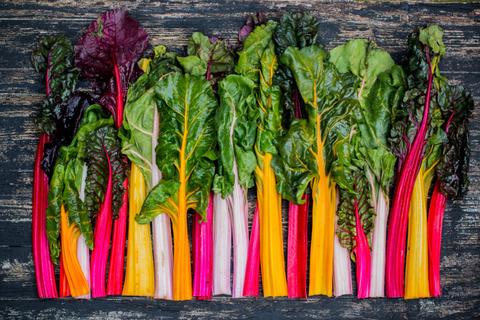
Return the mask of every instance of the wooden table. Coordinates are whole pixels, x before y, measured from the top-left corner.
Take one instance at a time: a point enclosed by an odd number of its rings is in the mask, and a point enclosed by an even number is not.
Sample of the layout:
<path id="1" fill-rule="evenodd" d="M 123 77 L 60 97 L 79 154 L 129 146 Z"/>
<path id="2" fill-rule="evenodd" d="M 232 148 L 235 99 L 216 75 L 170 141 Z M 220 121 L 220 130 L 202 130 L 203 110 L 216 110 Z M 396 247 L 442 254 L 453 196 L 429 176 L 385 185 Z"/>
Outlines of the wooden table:
<path id="1" fill-rule="evenodd" d="M 32 124 L 34 106 L 42 100 L 44 92 L 39 76 L 35 74 L 30 64 L 31 48 L 39 36 L 63 32 L 75 40 L 89 23 L 101 12 L 118 5 L 108 1 L 87 4 L 83 1 L 62 0 L 56 3 L 46 2 L 3 1 L 0 5 L 0 186 L 0 318 L 76 318 L 85 317 L 93 319 L 121 318 L 254 318 L 357 318 L 461 318 L 480 317 L 480 167 L 480 111 L 476 108 L 471 123 L 472 159 L 470 168 L 471 188 L 464 200 L 449 203 L 445 218 L 441 271 L 444 294 L 442 298 L 407 301 L 379 299 L 358 300 L 351 296 L 332 299 L 323 297 L 310 298 L 305 301 L 258 299 L 232 300 L 228 298 L 216 298 L 208 302 L 170 302 L 136 298 L 113 298 L 88 301 L 59 300 L 53 301 L 42 301 L 36 298 L 31 247 L 31 197 L 33 160 L 38 133 Z M 480 98 L 480 6 L 473 4 L 398 4 L 323 3 L 310 0 L 300 1 L 212 1 L 191 2 L 187 1 L 165 1 L 161 3 L 124 3 L 130 12 L 148 30 L 152 44 L 164 44 L 179 51 L 185 45 L 188 35 L 195 31 L 232 39 L 247 15 L 259 11 L 266 12 L 269 17 L 277 17 L 288 9 L 305 9 L 320 18 L 320 40 L 328 49 L 352 37 L 363 37 L 372 39 L 392 53 L 397 60 L 401 59 L 406 46 L 406 37 L 413 27 L 438 22 L 444 29 L 447 54 L 442 63 L 442 72 L 453 82 L 463 84 L 471 90 L 478 106 Z"/>

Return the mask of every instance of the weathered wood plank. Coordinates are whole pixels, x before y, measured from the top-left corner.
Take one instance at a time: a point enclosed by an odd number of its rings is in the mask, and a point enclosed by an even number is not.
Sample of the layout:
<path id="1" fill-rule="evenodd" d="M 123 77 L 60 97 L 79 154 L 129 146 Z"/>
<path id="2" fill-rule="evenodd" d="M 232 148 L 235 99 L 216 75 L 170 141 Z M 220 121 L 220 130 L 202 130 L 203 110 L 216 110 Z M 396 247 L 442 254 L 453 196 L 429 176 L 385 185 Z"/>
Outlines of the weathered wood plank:
<path id="1" fill-rule="evenodd" d="M 62 0 L 57 2 L 43 1 L 6 1 L 0 4 L 0 170 L 3 182 L 0 186 L 0 318 L 77 318 L 84 317 L 92 319 L 139 318 L 147 317 L 216 319 L 231 318 L 317 318 L 322 317 L 373 318 L 438 318 L 447 317 L 464 318 L 479 317 L 480 299 L 480 112 L 478 105 L 480 98 L 480 7 L 476 4 L 441 4 L 399 3 L 379 4 L 306 0 L 302 1 L 197 1 L 131 2 Z M 470 171 L 471 185 L 469 194 L 462 200 L 449 203 L 445 219 L 442 258 L 442 282 L 445 295 L 439 299 L 409 301 L 378 299 L 359 301 L 352 297 L 332 299 L 317 297 L 302 301 L 259 299 L 233 300 L 216 296 L 213 302 L 196 302 L 178 303 L 131 298 L 114 298 L 91 301 L 41 301 L 36 298 L 31 251 L 31 195 L 32 169 L 37 133 L 32 123 L 33 108 L 43 97 L 42 85 L 30 66 L 30 52 L 33 44 L 40 35 L 63 32 L 73 39 L 77 38 L 90 21 L 103 11 L 121 5 L 126 6 L 148 31 L 152 44 L 164 44 L 177 51 L 182 50 L 191 31 L 199 31 L 235 40 L 236 33 L 247 15 L 259 11 L 264 11 L 271 17 L 277 17 L 287 10 L 308 10 L 320 18 L 319 34 L 321 41 L 328 49 L 352 37 L 366 37 L 374 40 L 400 61 L 405 50 L 406 37 L 413 27 L 433 22 L 441 24 L 445 31 L 447 54 L 442 63 L 442 70 L 454 83 L 461 83 L 472 91 L 476 104 L 471 124 L 472 158 Z M 249 196 L 254 200 L 254 191 Z"/>

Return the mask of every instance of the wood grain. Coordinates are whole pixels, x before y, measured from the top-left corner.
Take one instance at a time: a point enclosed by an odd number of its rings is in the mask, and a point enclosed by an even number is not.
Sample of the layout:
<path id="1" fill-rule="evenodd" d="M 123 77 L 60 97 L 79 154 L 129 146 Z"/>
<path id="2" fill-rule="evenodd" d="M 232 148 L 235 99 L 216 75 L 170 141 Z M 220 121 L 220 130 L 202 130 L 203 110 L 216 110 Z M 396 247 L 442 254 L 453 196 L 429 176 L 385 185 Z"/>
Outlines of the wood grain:
<path id="1" fill-rule="evenodd" d="M 476 4 L 371 3 L 298 1 L 182 1 L 145 2 L 81 1 L 63 0 L 55 2 L 3 1 L 0 5 L 0 174 L 2 181 L 0 193 L 0 318 L 85 318 L 94 319 L 140 318 L 220 319 L 227 318 L 341 318 L 471 318 L 480 317 L 480 134 L 480 111 L 476 107 L 471 123 L 472 159 L 470 168 L 471 190 L 463 200 L 449 203 L 445 219 L 441 270 L 444 294 L 442 298 L 409 301 L 378 299 L 360 301 L 352 297 L 331 298 L 316 297 L 303 301 L 260 299 L 233 300 L 217 296 L 212 302 L 195 302 L 179 303 L 131 298 L 114 298 L 91 301 L 42 301 L 36 298 L 31 249 L 31 195 L 33 158 L 38 133 L 32 125 L 33 108 L 43 97 L 41 82 L 30 66 L 30 54 L 32 46 L 41 34 L 65 33 L 75 40 L 91 20 L 104 10 L 124 5 L 147 30 L 152 44 L 162 44 L 181 52 L 189 36 L 194 30 L 235 40 L 237 31 L 247 15 L 259 11 L 266 12 L 269 17 L 277 17 L 287 10 L 308 10 L 320 18 L 320 40 L 328 49 L 352 37 L 370 38 L 389 51 L 400 62 L 404 53 L 407 35 L 413 27 L 435 22 L 445 29 L 446 56 L 441 65 L 443 73 L 454 83 L 461 83 L 472 91 L 477 107 L 480 99 L 480 6 Z"/>

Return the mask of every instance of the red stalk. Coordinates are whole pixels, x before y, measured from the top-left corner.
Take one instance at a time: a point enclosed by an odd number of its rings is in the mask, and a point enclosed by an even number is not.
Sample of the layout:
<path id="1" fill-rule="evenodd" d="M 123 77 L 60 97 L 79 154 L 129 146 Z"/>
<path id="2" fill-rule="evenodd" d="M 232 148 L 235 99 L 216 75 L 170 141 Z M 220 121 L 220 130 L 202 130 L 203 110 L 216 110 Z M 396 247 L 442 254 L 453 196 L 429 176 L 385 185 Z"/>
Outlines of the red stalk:
<path id="1" fill-rule="evenodd" d="M 428 227 L 427 232 L 428 236 L 429 272 L 429 283 L 430 293 L 432 297 L 437 297 L 441 296 L 440 269 L 440 259 L 442 235 L 443 219 L 447 200 L 447 196 L 440 191 L 440 181 L 437 180 L 435 184 L 430 203 L 428 218 Z M 446 123 L 445 130 L 448 133 L 450 125 L 456 112 L 452 112 Z"/>
<path id="2" fill-rule="evenodd" d="M 260 248 L 259 217 L 258 204 L 257 202 L 255 209 L 250 236 L 250 239 L 248 249 L 248 254 L 245 277 L 245 281 L 244 286 L 243 295 L 247 297 L 258 297 L 259 293 L 259 284 L 260 262 Z"/>
<path id="3" fill-rule="evenodd" d="M 39 298 L 57 298 L 58 296 L 55 278 L 54 267 L 50 255 L 49 246 L 46 231 L 46 212 L 48 205 L 48 196 L 49 182 L 47 176 L 41 167 L 41 163 L 45 146 L 49 138 L 47 134 L 41 133 L 36 152 L 34 167 L 33 193 L 32 204 L 32 246 L 35 269 L 37 291 Z"/>
<path id="4" fill-rule="evenodd" d="M 124 254 L 126 238 L 128 211 L 128 179 L 125 179 L 122 186 L 126 189 L 122 199 L 122 205 L 118 213 L 118 218 L 114 221 L 112 245 L 108 277 L 107 290 L 107 295 L 121 295 L 122 293 L 124 273 L 124 264 L 125 254 Z"/>
<path id="5" fill-rule="evenodd" d="M 192 243 L 194 271 L 193 294 L 198 300 L 211 300 L 212 294 L 212 280 L 213 258 L 213 195 L 211 192 L 207 210 L 206 222 L 201 220 L 201 217 L 197 212 L 194 216 L 192 232 L 193 245 Z"/>
<path id="6" fill-rule="evenodd" d="M 110 262 L 107 287 L 107 295 L 121 295 L 122 293 L 124 273 L 125 246 L 126 240 L 128 213 L 128 179 L 124 179 L 123 185 L 126 191 L 125 192 L 122 199 L 122 205 L 119 211 L 118 216 L 113 223 L 113 229 L 112 248 L 110 258 Z M 116 88 L 116 111 L 115 125 L 119 129 L 123 121 L 124 101 L 121 76 L 118 64 L 114 62 L 114 73 Z"/>
<path id="7" fill-rule="evenodd" d="M 359 214 L 358 202 L 355 198 L 354 203 L 355 218 L 356 228 L 356 234 L 355 238 L 356 242 L 355 254 L 356 258 L 356 268 L 357 290 L 357 296 L 359 299 L 368 298 L 370 289 L 371 267 L 371 254 L 369 246 Z"/>
<path id="8" fill-rule="evenodd" d="M 396 186 L 393 201 L 388 228 L 387 239 L 386 276 L 386 293 L 389 298 L 403 297 L 404 293 L 404 279 L 406 236 L 408 219 L 408 215 L 412 193 L 416 177 L 419 171 L 422 161 L 423 150 L 426 142 L 426 136 L 433 78 L 428 48 L 427 46 L 426 51 L 427 60 L 429 67 L 428 83 L 422 120 L 414 140 L 402 165 L 398 182 Z"/>
<path id="9" fill-rule="evenodd" d="M 60 292 L 59 296 L 63 298 L 64 297 L 68 297 L 70 296 L 70 292 L 68 282 L 63 266 L 63 265 L 61 258 L 59 262 L 60 266 L 60 285 L 59 292 Z"/>
<path id="10" fill-rule="evenodd" d="M 447 196 L 440 191 L 440 182 L 437 181 L 434 188 L 431 199 L 428 218 L 428 233 L 429 273 L 429 284 L 431 296 L 438 297 L 441 295 L 440 272 L 440 255 L 441 251 L 442 229 L 444 213 L 447 200 Z"/>
<path id="11" fill-rule="evenodd" d="M 112 226 L 112 169 L 109 156 L 105 149 L 105 153 L 107 158 L 109 171 L 108 178 L 104 200 L 97 216 L 94 234 L 94 248 L 91 257 L 91 289 L 92 297 L 106 297 L 105 284 L 106 271 Z"/>
<path id="12" fill-rule="evenodd" d="M 308 247 L 307 243 L 308 227 L 308 214 L 309 198 L 308 194 L 304 194 L 305 203 L 301 205 L 297 205 L 292 202 L 289 203 L 288 239 L 287 272 L 288 298 L 307 298 L 306 287 L 307 261 Z"/>

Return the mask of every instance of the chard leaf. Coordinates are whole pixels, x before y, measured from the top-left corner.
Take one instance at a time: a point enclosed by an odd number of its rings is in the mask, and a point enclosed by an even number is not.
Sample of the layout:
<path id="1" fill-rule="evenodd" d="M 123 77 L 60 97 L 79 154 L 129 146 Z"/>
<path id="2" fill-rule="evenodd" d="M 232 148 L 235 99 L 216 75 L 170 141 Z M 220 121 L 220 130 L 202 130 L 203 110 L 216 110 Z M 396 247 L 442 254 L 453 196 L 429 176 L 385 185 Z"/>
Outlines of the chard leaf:
<path id="1" fill-rule="evenodd" d="M 208 80 L 214 80 L 215 83 L 220 74 L 229 73 L 233 70 L 234 62 L 233 52 L 228 48 L 228 44 L 223 40 L 215 38 L 210 38 L 199 32 L 194 32 L 191 37 L 188 43 L 188 56 L 184 57 L 177 57 L 177 59 L 187 74 L 188 73 L 197 76 L 206 76 Z"/>
<path id="2" fill-rule="evenodd" d="M 201 77 L 178 73 L 172 73 L 158 80 L 155 92 L 160 114 L 160 130 L 161 134 L 157 148 L 157 164 L 163 176 L 161 182 L 150 192 L 145 201 L 141 211 L 136 218 L 139 223 L 148 223 L 157 215 L 161 213 L 168 213 L 174 222 L 178 215 L 186 215 L 188 209 L 192 209 L 205 217 L 211 185 L 214 173 L 214 158 L 211 154 L 216 145 L 214 114 L 217 107 L 217 103 L 210 83 Z M 186 212 L 179 212 L 180 207 L 184 208 Z"/>
<path id="3" fill-rule="evenodd" d="M 112 208 L 114 218 L 116 218 L 119 210 L 123 203 L 122 198 L 125 191 L 123 183 L 127 176 L 128 164 L 125 157 L 121 154 L 120 147 L 120 142 L 117 136 L 117 130 L 110 126 L 104 126 L 93 131 L 87 136 L 86 143 L 86 153 L 87 175 L 86 184 L 85 203 L 89 216 L 95 218 L 100 206 L 103 202 L 106 191 L 110 169 L 112 176 L 112 193 L 113 195 Z"/>
<path id="4" fill-rule="evenodd" d="M 51 256 L 54 261 L 58 260 L 59 253 L 60 211 L 62 205 L 64 205 L 68 213 L 70 223 L 75 223 L 85 237 L 87 245 L 93 249 L 93 235 L 90 216 L 84 203 L 79 196 L 80 191 L 83 167 L 87 157 L 87 150 L 88 138 L 90 134 L 99 128 L 107 126 L 113 126 L 113 119 L 107 115 L 105 113 L 100 105 L 91 105 L 85 111 L 81 120 L 79 128 L 74 136 L 70 145 L 61 147 L 59 152 L 59 156 L 55 163 L 48 196 L 49 200 L 47 211 L 47 235 L 52 251 Z"/>
<path id="5" fill-rule="evenodd" d="M 64 180 L 65 168 L 63 163 L 59 162 L 55 167 L 50 183 L 48 198 L 48 205 L 46 213 L 46 224 L 47 236 L 49 243 L 51 257 L 54 263 L 57 263 L 60 253 L 60 242 L 59 238 L 60 230 L 60 212 L 63 201 Z"/>
<path id="6" fill-rule="evenodd" d="M 123 118 L 123 106 L 127 93 L 128 85 L 138 77 L 140 71 L 136 63 L 146 49 L 148 42 L 148 36 L 144 29 L 122 9 L 115 9 L 104 13 L 91 23 L 84 34 L 80 38 L 75 46 L 75 63 L 82 76 L 92 81 L 95 90 L 100 96 L 100 102 L 114 117 L 117 127 L 119 127 Z"/>
<path id="7" fill-rule="evenodd" d="M 126 155 L 129 159 L 139 167 L 144 177 L 148 191 L 152 188 L 152 169 L 155 165 L 154 151 L 158 138 L 158 132 L 154 133 L 155 125 L 158 126 L 158 111 L 157 100 L 155 94 L 155 87 L 159 78 L 165 76 L 165 74 L 179 70 L 176 65 L 175 54 L 167 52 L 165 46 L 159 46 L 155 48 L 155 54 L 154 58 L 143 62 L 147 64 L 146 71 L 129 89 L 127 102 L 125 110 L 123 125 L 119 133 L 122 143 L 122 153 Z"/>
<path id="8" fill-rule="evenodd" d="M 267 21 L 265 14 L 260 12 L 258 12 L 255 14 L 249 15 L 245 23 L 241 28 L 238 34 L 238 38 L 240 43 L 243 43 L 250 33 L 254 30 L 256 26 L 261 25 L 266 23 Z"/>
<path id="9" fill-rule="evenodd" d="M 255 86 L 254 82 L 247 78 L 239 75 L 229 75 L 219 83 L 219 90 L 220 104 L 216 115 L 219 149 L 219 161 L 218 172 L 214 179 L 214 192 L 221 193 L 224 198 L 232 192 L 235 181 L 234 169 L 238 171 L 239 184 L 246 189 L 252 187 L 254 183 L 253 173 L 256 166 L 256 157 L 253 149 L 256 136 L 256 126 L 258 115 L 255 98 L 254 91 Z"/>
<path id="10" fill-rule="evenodd" d="M 47 98 L 42 102 L 35 119 L 35 123 L 42 131 L 50 134 L 54 132 L 57 126 L 56 122 L 58 111 L 58 105 L 69 98 L 75 89 L 78 79 L 78 72 L 75 68 L 74 63 L 73 47 L 69 39 L 62 35 L 55 36 L 46 36 L 40 39 L 36 47 L 33 49 L 31 58 L 32 64 L 36 72 L 40 73 L 45 82 L 46 92 Z"/>
<path id="11" fill-rule="evenodd" d="M 288 13 L 284 14 L 276 28 L 273 38 L 274 39 L 276 54 L 280 57 L 289 46 L 301 48 L 310 46 L 316 43 L 318 28 L 318 22 L 316 18 L 308 13 Z M 293 119 L 300 118 L 304 115 L 304 107 L 302 102 L 292 74 L 288 67 L 281 63 L 274 77 L 274 83 L 280 86 L 282 94 L 283 114 L 283 126 L 288 128 Z"/>
<path id="12" fill-rule="evenodd" d="M 334 151 L 332 147 L 338 139 L 350 134 L 351 128 L 349 118 L 358 111 L 358 104 L 353 87 L 354 78 L 346 74 L 339 73 L 332 64 L 328 63 L 326 52 L 315 45 L 301 49 L 290 46 L 281 57 L 281 62 L 290 69 L 294 77 L 299 91 L 305 104 L 308 117 L 304 126 L 296 125 L 288 133 L 286 138 L 282 139 L 280 149 L 283 156 L 274 157 L 272 164 L 277 175 L 279 190 L 286 199 L 301 203 L 300 195 L 304 192 L 313 179 L 319 179 L 321 175 L 320 170 L 325 170 L 328 175 L 334 159 Z M 292 150 L 305 150 L 297 153 L 303 157 L 298 159 L 285 155 Z M 326 168 L 318 168 L 318 159 L 322 159 Z M 303 164 L 302 169 L 298 167 L 300 159 Z M 308 137 L 313 135 L 313 141 Z M 286 169 L 289 172 L 281 172 Z"/>
<path id="13" fill-rule="evenodd" d="M 440 95 L 441 105 L 448 108 L 443 110 L 444 118 L 447 119 L 446 124 L 446 138 L 441 147 L 441 153 L 439 163 L 436 169 L 436 174 L 440 182 L 440 188 L 441 192 L 450 197 L 460 197 L 466 193 L 469 184 L 468 177 L 468 172 L 470 156 L 469 133 L 469 121 L 474 105 L 472 96 L 462 86 L 455 86 L 447 85 Z"/>

